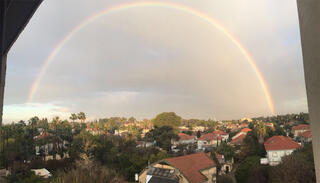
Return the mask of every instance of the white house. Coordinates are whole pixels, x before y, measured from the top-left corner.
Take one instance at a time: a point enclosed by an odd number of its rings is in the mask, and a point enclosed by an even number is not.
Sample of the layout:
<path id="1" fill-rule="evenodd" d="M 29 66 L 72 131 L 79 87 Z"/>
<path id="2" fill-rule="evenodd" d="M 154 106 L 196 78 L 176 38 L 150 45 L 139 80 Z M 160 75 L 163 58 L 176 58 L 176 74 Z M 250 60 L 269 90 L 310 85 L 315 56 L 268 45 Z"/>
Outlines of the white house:
<path id="1" fill-rule="evenodd" d="M 289 155 L 295 150 L 301 147 L 300 144 L 299 144 L 294 141 L 289 137 L 281 136 L 273 136 L 264 142 L 264 145 L 267 153 L 267 157 L 269 165 L 273 166 L 277 165 L 281 162 L 281 158 L 284 156 Z"/>
<path id="2" fill-rule="evenodd" d="M 191 144 L 195 143 L 195 136 L 191 136 L 184 133 L 179 133 L 178 136 L 179 136 L 179 140 L 172 140 L 172 144 L 174 145 L 185 144 Z"/>
<path id="3" fill-rule="evenodd" d="M 206 130 L 206 128 L 202 126 L 196 126 L 192 128 L 192 131 L 201 131 L 202 132 Z"/>
<path id="4" fill-rule="evenodd" d="M 301 141 L 305 143 L 306 142 L 311 142 L 312 140 L 312 135 L 310 130 L 308 131 L 306 131 L 299 134 L 300 138 L 301 136 Z"/>
<path id="5" fill-rule="evenodd" d="M 223 131 L 219 130 L 216 130 L 212 133 L 220 136 L 221 136 L 223 141 L 227 141 L 229 137 L 229 134 Z"/>
<path id="6" fill-rule="evenodd" d="M 201 137 L 197 139 L 197 145 L 199 150 L 205 150 L 206 148 L 215 147 L 216 147 L 218 143 L 221 143 L 222 139 L 223 138 L 219 135 L 218 135 L 211 133 L 207 133 L 209 134 L 205 134 L 201 136 Z"/>
<path id="7" fill-rule="evenodd" d="M 310 126 L 306 124 L 300 124 L 300 125 L 292 127 L 292 133 L 294 134 L 294 138 L 295 137 L 299 136 L 299 134 L 304 132 L 306 131 L 310 131 Z"/>
<path id="8" fill-rule="evenodd" d="M 171 142 L 172 144 L 171 148 L 174 149 L 176 149 L 178 145 L 183 144 L 190 144 L 190 145 L 195 143 L 196 141 L 196 140 L 195 136 L 191 136 L 183 133 L 179 133 L 178 136 L 179 136 L 179 140 L 173 140 L 172 138 Z"/>

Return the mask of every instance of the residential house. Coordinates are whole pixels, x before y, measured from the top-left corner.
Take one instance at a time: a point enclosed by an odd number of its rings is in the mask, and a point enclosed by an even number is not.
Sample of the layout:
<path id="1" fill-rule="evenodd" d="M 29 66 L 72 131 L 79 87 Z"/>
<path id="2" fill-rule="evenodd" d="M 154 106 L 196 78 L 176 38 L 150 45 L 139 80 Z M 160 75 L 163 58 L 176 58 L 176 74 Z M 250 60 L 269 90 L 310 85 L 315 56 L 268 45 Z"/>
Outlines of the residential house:
<path id="1" fill-rule="evenodd" d="M 312 135 L 310 130 L 308 131 L 306 131 L 299 134 L 300 138 L 301 136 L 301 141 L 305 143 L 306 142 L 311 142 L 312 140 Z"/>
<path id="2" fill-rule="evenodd" d="M 221 136 L 223 141 L 227 141 L 229 137 L 229 134 L 220 130 L 216 130 L 212 133 L 218 135 L 220 135 Z"/>
<path id="3" fill-rule="evenodd" d="M 44 132 L 39 135 L 34 137 L 35 143 L 36 141 L 35 149 L 36 155 L 40 155 L 41 154 L 41 150 L 45 155 L 48 155 L 53 149 L 53 143 L 49 141 L 45 141 L 44 139 L 48 138 L 52 135 L 51 134 L 47 132 Z"/>
<path id="4" fill-rule="evenodd" d="M 35 143 L 35 152 L 39 157 L 39 155 L 44 157 L 46 159 L 44 160 L 49 160 L 54 159 L 52 155 L 48 155 L 53 151 L 54 147 L 52 137 L 53 139 L 52 134 L 51 134 L 47 132 L 44 132 L 39 135 L 34 137 Z M 66 149 L 69 142 L 58 137 L 57 140 L 57 147 Z M 62 159 L 59 154 L 56 154 L 56 159 Z M 68 154 L 66 153 L 65 152 L 64 157 L 68 157 Z"/>
<path id="5" fill-rule="evenodd" d="M 265 125 L 269 127 L 272 131 L 275 131 L 275 128 L 273 123 L 267 123 L 269 122 L 265 123 Z"/>
<path id="6" fill-rule="evenodd" d="M 281 162 L 281 158 L 286 155 L 290 155 L 293 151 L 301 147 L 297 142 L 293 141 L 290 137 L 280 136 L 273 136 L 265 141 L 264 144 L 267 154 L 268 163 L 272 166 L 277 165 Z"/>
<path id="7" fill-rule="evenodd" d="M 154 146 L 156 142 L 155 141 L 153 142 L 142 141 L 138 141 L 137 144 L 137 146 L 135 147 L 140 148 L 144 148 L 153 147 Z"/>
<path id="8" fill-rule="evenodd" d="M 246 135 L 247 134 L 242 133 L 241 134 L 237 136 L 237 137 L 232 139 L 230 143 L 232 145 L 241 145 L 242 144 L 244 139 L 245 139 Z"/>
<path id="9" fill-rule="evenodd" d="M 253 131 L 249 128 L 244 128 L 240 130 L 237 134 L 232 137 L 232 140 L 239 137 L 241 135 L 247 135 L 248 132 Z"/>
<path id="10" fill-rule="evenodd" d="M 196 140 L 196 137 L 195 136 L 191 136 L 184 133 L 180 133 L 178 134 L 179 138 L 180 139 L 176 140 L 172 139 L 171 142 L 172 145 L 171 148 L 173 150 L 178 152 L 178 150 L 174 150 L 175 149 L 179 146 L 177 145 L 183 145 L 181 144 L 187 145 L 191 145 L 195 144 Z"/>
<path id="11" fill-rule="evenodd" d="M 185 126 L 181 126 L 179 127 L 180 131 L 188 131 L 189 129 L 189 128 Z"/>
<path id="12" fill-rule="evenodd" d="M 294 134 L 294 138 L 295 137 L 299 136 L 299 134 L 306 131 L 310 131 L 310 126 L 306 124 L 300 124 L 300 125 L 292 127 L 292 133 Z"/>
<path id="13" fill-rule="evenodd" d="M 231 130 L 233 132 L 237 130 L 238 128 L 239 127 L 235 124 L 228 124 L 226 127 L 226 128 Z"/>
<path id="14" fill-rule="evenodd" d="M 197 139 L 197 145 L 199 150 L 206 150 L 204 149 L 209 148 L 216 147 L 220 142 L 221 144 L 222 139 L 223 138 L 219 135 L 212 133 L 209 133 L 201 135 L 201 137 Z"/>
<path id="15" fill-rule="evenodd" d="M 192 131 L 197 132 L 198 131 L 202 132 L 206 130 L 206 128 L 202 126 L 196 126 L 192 128 Z"/>
<path id="16" fill-rule="evenodd" d="M 198 153 L 192 154 L 176 157 L 164 159 L 149 166 L 142 171 L 139 176 L 139 183 L 158 183 L 162 182 L 171 183 L 216 183 L 216 164 L 206 153 L 200 152 L 202 153 Z"/>
<path id="17" fill-rule="evenodd" d="M 228 174 L 232 169 L 233 161 L 233 157 L 231 160 L 227 161 L 225 160 L 224 155 L 220 154 L 216 152 L 215 151 L 215 155 L 218 161 L 221 166 L 221 168 L 219 174 L 220 175 L 224 174 Z"/>
<path id="18" fill-rule="evenodd" d="M 191 136 L 184 133 L 179 133 L 178 136 L 179 136 L 179 140 L 172 140 L 172 145 L 175 145 L 176 146 L 180 144 L 192 144 L 196 142 L 196 138 L 195 136 Z"/>
<path id="19" fill-rule="evenodd" d="M 240 128 L 247 128 L 248 126 L 248 124 L 244 123 L 242 123 L 237 126 Z"/>

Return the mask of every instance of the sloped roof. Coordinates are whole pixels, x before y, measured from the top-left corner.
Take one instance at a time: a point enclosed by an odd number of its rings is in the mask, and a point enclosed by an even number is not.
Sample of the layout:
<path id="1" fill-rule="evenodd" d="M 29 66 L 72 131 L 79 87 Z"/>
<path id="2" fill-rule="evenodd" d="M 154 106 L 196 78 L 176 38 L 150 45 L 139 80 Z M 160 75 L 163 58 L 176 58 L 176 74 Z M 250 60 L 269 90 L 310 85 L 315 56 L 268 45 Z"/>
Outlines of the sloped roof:
<path id="1" fill-rule="evenodd" d="M 192 183 L 199 183 L 207 180 L 206 176 L 205 176 L 199 171 L 216 166 L 215 162 L 208 156 L 203 152 L 200 153 L 198 153 L 171 158 L 166 159 L 166 162 L 173 166 L 181 171 L 186 178 Z"/>
<path id="2" fill-rule="evenodd" d="M 222 135 L 227 135 L 229 134 L 220 130 L 216 130 L 212 133 Z"/>
<path id="3" fill-rule="evenodd" d="M 244 132 L 247 133 L 251 131 L 253 131 L 249 128 L 243 128 L 243 130 L 242 128 L 240 132 Z"/>
<path id="4" fill-rule="evenodd" d="M 264 142 L 265 149 L 268 150 L 281 150 L 292 149 L 296 149 L 300 147 L 300 144 L 299 144 L 294 141 L 289 137 L 281 136 L 273 136 Z"/>
<path id="5" fill-rule="evenodd" d="M 36 140 L 39 140 L 44 138 L 51 135 L 49 134 L 51 133 L 45 132 L 33 138 Z"/>
<path id="6" fill-rule="evenodd" d="M 300 125 L 292 127 L 292 130 L 306 130 L 310 129 L 310 126 L 306 124 L 300 124 Z"/>
<path id="7" fill-rule="evenodd" d="M 246 136 L 245 134 L 242 134 L 240 135 L 236 138 L 234 139 L 229 143 L 234 144 L 242 143 L 244 139 Z"/>
<path id="8" fill-rule="evenodd" d="M 178 134 L 180 138 L 179 140 L 189 140 L 195 138 L 192 136 L 188 135 L 184 133 L 180 133 Z"/>
<path id="9" fill-rule="evenodd" d="M 197 139 L 200 140 L 204 140 L 208 141 L 215 140 L 220 140 L 223 138 L 219 135 L 211 133 L 209 133 L 201 135 L 201 137 Z"/>
<path id="10" fill-rule="evenodd" d="M 307 138 L 311 138 L 312 136 L 312 135 L 310 130 L 300 133 L 300 136 Z"/>
<path id="11" fill-rule="evenodd" d="M 267 122 L 267 123 L 264 124 L 267 126 L 274 126 L 274 124 L 272 123 Z"/>

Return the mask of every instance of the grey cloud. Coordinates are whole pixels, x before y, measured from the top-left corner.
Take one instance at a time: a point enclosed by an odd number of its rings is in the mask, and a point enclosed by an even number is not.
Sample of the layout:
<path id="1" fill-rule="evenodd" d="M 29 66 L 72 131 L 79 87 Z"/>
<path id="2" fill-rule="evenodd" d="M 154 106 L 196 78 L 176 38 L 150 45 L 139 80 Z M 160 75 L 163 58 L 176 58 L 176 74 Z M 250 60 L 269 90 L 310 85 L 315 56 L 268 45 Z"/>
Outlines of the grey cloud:
<path id="1" fill-rule="evenodd" d="M 226 119 L 270 114 L 263 92 L 254 72 L 240 52 L 225 35 L 199 18 L 180 12 L 164 8 L 136 8 L 102 17 L 79 32 L 63 47 L 42 79 L 34 101 L 40 103 L 54 103 L 63 109 L 68 108 L 70 112 L 87 111 L 93 116 L 114 115 L 124 116 L 151 117 L 161 111 L 175 111 L 185 117 L 213 118 Z M 297 16 L 294 1 L 264 1 L 254 2 L 245 0 L 231 2 L 206 0 L 202 2 L 180 0 L 175 2 L 186 4 L 215 18 L 234 34 L 250 52 L 265 77 L 275 102 L 277 112 L 306 111 L 305 96 Z M 99 1 L 95 3 L 84 1 L 48 1 L 43 3 L 24 32 L 19 39 L 9 55 L 8 73 L 5 100 L 6 104 L 24 103 L 32 83 L 40 69 L 41 64 L 61 38 L 85 17 L 120 2 L 116 1 Z M 76 2 L 77 8 L 72 8 Z"/>

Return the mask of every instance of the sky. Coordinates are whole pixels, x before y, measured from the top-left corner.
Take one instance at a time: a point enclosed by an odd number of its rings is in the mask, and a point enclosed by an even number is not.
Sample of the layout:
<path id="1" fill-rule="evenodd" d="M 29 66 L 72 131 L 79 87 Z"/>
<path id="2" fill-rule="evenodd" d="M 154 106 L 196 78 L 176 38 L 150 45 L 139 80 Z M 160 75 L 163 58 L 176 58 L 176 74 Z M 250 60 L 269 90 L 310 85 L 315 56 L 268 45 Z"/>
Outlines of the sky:
<path id="1" fill-rule="evenodd" d="M 173 111 L 184 118 L 215 119 L 221 120 L 272 115 L 266 99 L 264 91 L 255 72 L 242 52 L 223 32 L 200 17 L 175 9 L 161 6 L 137 7 L 112 12 L 98 18 L 83 27 L 64 43 L 40 78 L 38 87 L 32 99 L 28 100 L 32 85 L 39 75 L 46 59 L 66 35 L 87 18 L 108 8 L 123 4 L 142 1 L 126 0 L 47 0 L 42 3 L 9 52 L 7 60 L 7 71 L 3 119 L 5 123 L 21 120 L 27 120 L 34 116 L 51 118 L 57 116 L 66 119 L 73 113 L 84 111 L 89 119 L 94 119 L 115 116 L 134 117 L 138 119 L 151 118 L 162 112 Z M 259 69 L 270 92 L 276 114 L 307 112 L 307 106 L 296 2 L 291 0 L 263 0 L 259 1 L 243 0 L 224 1 L 212 0 L 191 1 L 187 0 L 161 0 L 161 2 L 171 2 L 192 8 L 214 19 L 236 38 L 251 56 Z"/>

